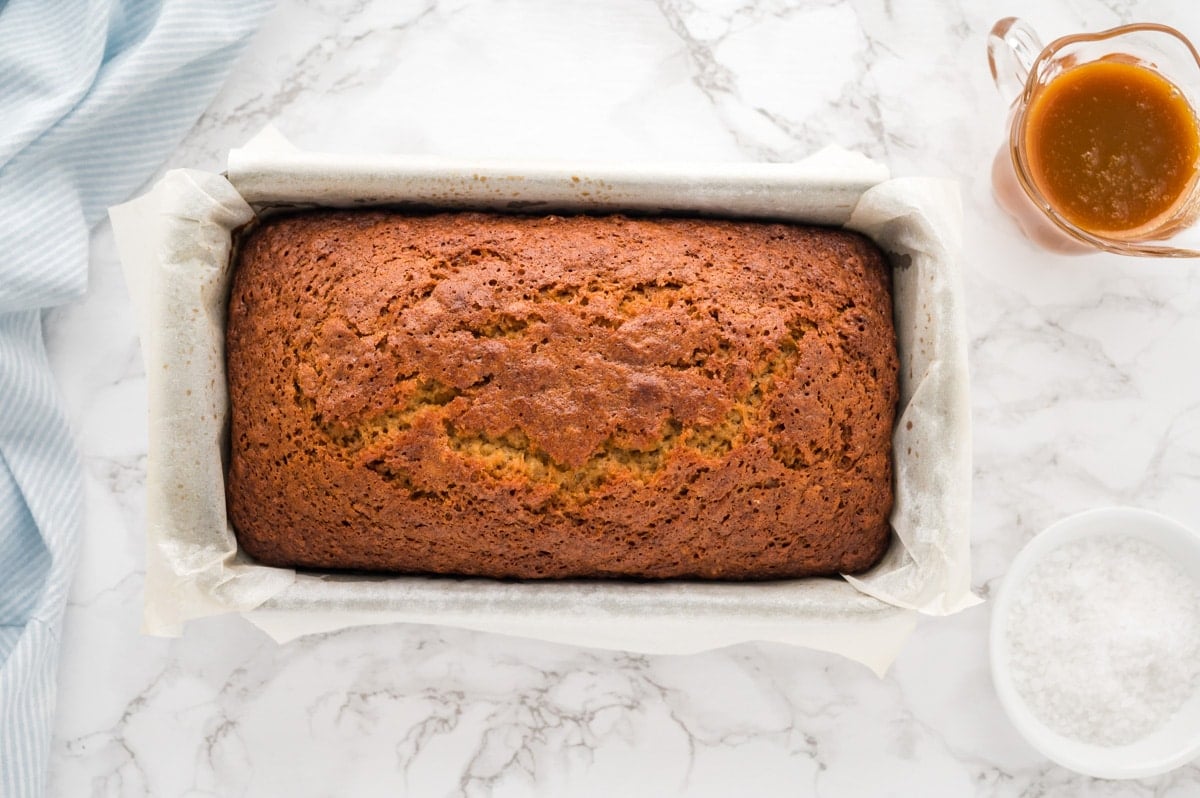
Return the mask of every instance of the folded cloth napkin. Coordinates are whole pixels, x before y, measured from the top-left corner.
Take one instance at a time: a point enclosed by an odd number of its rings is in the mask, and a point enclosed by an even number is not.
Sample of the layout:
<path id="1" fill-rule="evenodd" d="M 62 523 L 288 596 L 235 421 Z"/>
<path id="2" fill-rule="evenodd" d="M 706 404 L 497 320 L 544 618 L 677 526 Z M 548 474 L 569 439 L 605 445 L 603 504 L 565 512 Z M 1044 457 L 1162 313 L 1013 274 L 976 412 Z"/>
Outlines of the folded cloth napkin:
<path id="1" fill-rule="evenodd" d="M 78 298 L 86 289 L 88 232 L 109 206 L 125 199 L 154 173 L 207 106 L 272 0 L 0 0 L 0 255 L 0 797 L 34 796 L 43 792 L 54 711 L 58 642 L 81 524 L 81 470 L 43 346 L 40 309 Z"/>

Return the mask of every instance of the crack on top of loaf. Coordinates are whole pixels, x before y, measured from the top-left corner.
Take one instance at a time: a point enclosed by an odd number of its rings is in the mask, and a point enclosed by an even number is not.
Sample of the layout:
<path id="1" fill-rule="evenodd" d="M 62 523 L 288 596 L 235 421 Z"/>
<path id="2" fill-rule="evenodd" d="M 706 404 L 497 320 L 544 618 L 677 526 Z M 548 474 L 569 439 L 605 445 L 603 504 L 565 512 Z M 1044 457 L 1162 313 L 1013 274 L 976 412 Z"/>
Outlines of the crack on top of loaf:
<path id="1" fill-rule="evenodd" d="M 854 316 L 856 301 L 818 283 L 816 288 L 784 286 L 761 307 L 772 315 L 760 320 L 751 301 L 726 312 L 711 296 L 715 283 L 678 264 L 640 273 L 633 279 L 603 279 L 581 259 L 552 274 L 525 263 L 502 242 L 455 248 L 455 244 L 409 248 L 404 252 L 424 262 L 423 271 L 404 270 L 356 318 L 340 318 L 381 359 L 403 352 L 417 371 L 371 384 L 378 402 L 343 403 L 344 410 L 330 409 L 335 422 L 313 415 L 319 429 L 349 457 L 366 448 L 409 446 L 420 420 L 422 436 L 434 428 L 444 432 L 448 449 L 477 466 L 481 458 L 492 464 L 482 471 L 499 480 L 514 477 L 558 487 L 598 488 L 614 477 L 654 481 L 677 460 L 718 461 L 754 436 L 767 441 L 774 460 L 790 470 L 806 469 L 811 454 L 824 452 L 821 442 L 802 454 L 803 442 L 782 444 L 773 433 L 785 422 L 768 417 L 774 393 L 795 376 L 802 340 L 813 334 L 822 340 L 802 346 L 809 353 L 814 345 L 840 349 L 849 335 L 866 330 Z M 694 415 L 653 398 L 647 425 L 664 413 L 659 435 L 620 418 L 580 427 L 595 435 L 573 453 L 554 441 L 546 426 L 516 418 L 509 430 L 479 429 L 478 417 L 464 424 L 458 421 L 493 377 L 475 380 L 480 371 L 495 368 L 489 356 L 544 355 L 561 370 L 579 369 L 578 360 L 556 361 L 555 336 L 573 335 L 578 348 L 618 340 L 592 352 L 636 374 L 688 372 L 714 384 L 722 404 Z M 455 338 L 464 351 L 432 361 L 433 337 L 465 332 Z M 707 332 L 679 347 L 671 337 L 699 329 Z M 498 382 L 510 393 L 518 384 L 502 374 Z M 573 465 L 556 462 L 539 443 L 539 433 L 548 449 Z M 324 386 L 337 377 L 314 366 Z M 749 271 L 753 264 L 735 261 L 729 268 Z M 836 356 L 827 375 L 841 377 Z M 332 285 L 321 285 L 315 293 L 326 298 Z M 808 389 L 803 377 L 794 381 L 796 391 Z M 472 271 L 487 261 L 481 277 Z"/>

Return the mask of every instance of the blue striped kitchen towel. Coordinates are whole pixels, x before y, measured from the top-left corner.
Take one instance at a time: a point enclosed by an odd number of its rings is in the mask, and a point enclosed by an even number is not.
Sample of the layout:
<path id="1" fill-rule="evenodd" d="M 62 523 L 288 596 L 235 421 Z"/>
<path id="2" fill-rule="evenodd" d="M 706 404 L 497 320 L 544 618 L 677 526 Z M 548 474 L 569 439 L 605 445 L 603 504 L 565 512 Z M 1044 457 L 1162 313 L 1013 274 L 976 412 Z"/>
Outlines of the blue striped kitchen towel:
<path id="1" fill-rule="evenodd" d="M 44 788 L 54 710 L 58 643 L 81 525 L 81 469 L 43 347 L 41 309 L 77 298 L 87 289 L 88 232 L 108 206 L 122 201 L 153 175 L 207 106 L 271 3 L 267 0 L 0 0 L 0 257 L 0 797 L 40 796 Z"/>

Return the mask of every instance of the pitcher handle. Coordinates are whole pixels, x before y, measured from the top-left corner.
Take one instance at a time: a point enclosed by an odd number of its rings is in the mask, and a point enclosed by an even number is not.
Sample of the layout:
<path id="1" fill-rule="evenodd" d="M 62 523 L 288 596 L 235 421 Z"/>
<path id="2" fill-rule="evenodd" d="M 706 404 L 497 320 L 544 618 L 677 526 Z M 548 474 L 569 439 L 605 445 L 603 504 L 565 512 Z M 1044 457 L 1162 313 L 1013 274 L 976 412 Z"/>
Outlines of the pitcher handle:
<path id="1" fill-rule="evenodd" d="M 988 36 L 988 60 L 994 83 L 1003 96 L 1015 100 L 1024 89 L 1030 72 L 1036 59 L 1043 49 L 1043 45 L 1036 33 L 1027 23 L 1015 17 L 1007 17 L 996 22 Z"/>

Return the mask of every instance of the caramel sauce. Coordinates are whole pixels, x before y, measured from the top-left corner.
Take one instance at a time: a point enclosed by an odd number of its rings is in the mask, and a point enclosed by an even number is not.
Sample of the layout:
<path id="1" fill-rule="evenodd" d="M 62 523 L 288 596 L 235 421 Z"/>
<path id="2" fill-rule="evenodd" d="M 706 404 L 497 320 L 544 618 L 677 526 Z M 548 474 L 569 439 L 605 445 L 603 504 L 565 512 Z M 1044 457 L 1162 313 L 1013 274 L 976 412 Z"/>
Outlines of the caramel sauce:
<path id="1" fill-rule="evenodd" d="M 1129 237 L 1142 234 L 1152 235 L 1175 216 L 1190 195 L 1200 157 L 1200 133 L 1194 111 L 1176 86 L 1153 70 L 1124 60 L 1101 60 L 1073 67 L 1049 82 L 1030 102 L 1023 134 L 1030 176 L 1049 204 L 1069 222 L 1091 233 Z"/>

